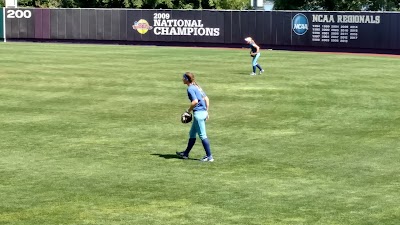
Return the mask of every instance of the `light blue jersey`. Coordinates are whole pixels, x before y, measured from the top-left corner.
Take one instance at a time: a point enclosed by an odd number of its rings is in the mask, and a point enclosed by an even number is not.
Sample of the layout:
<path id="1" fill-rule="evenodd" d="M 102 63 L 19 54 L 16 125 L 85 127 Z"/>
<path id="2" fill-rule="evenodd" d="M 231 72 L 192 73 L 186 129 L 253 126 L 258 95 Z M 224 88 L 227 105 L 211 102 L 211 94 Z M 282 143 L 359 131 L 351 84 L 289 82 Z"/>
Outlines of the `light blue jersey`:
<path id="1" fill-rule="evenodd" d="M 187 88 L 187 92 L 189 100 L 192 102 L 192 101 L 197 99 L 198 101 L 197 105 L 193 108 L 193 110 L 194 112 L 199 111 L 206 111 L 207 109 L 205 100 L 203 99 L 206 95 L 204 91 L 203 91 L 197 86 L 192 84 Z"/>

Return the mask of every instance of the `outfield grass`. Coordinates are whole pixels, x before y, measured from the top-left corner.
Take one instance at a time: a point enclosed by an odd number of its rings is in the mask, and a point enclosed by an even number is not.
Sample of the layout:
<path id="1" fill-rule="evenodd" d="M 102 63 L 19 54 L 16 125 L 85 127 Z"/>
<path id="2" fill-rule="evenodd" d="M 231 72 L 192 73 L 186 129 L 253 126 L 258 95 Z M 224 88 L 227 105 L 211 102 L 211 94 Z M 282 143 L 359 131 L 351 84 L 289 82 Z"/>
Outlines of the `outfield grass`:
<path id="1" fill-rule="evenodd" d="M 252 77 L 248 75 L 251 69 L 247 49 L 232 50 L 158 47 L 7 43 L 0 46 L 0 224 L 52 225 L 56 224 L 139 225 L 219 224 L 336 225 L 364 225 L 400 224 L 400 58 L 275 51 L 263 51 L 260 60 L 266 71 L 265 75 Z M 193 71 L 211 100 L 210 119 L 207 123 L 208 134 L 215 159 L 214 163 L 201 163 L 195 160 L 182 160 L 175 157 L 175 152 L 185 149 L 189 126 L 180 123 L 179 117 L 189 104 L 181 77 L 184 71 Z M 199 140 L 191 153 L 191 159 L 198 159 L 205 155 Z"/>

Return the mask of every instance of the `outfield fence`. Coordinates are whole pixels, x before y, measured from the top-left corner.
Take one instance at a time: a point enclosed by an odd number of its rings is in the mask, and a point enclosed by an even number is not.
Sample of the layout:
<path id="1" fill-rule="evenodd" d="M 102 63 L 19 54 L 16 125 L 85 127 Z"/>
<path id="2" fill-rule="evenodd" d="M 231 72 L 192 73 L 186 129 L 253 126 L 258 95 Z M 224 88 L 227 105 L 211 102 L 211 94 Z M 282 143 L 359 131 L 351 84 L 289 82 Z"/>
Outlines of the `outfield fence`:
<path id="1" fill-rule="evenodd" d="M 272 47 L 301 48 L 314 48 L 356 50 L 368 49 L 374 51 L 384 50 L 393 51 L 400 51 L 400 13 L 390 12 L 350 12 L 272 11 L 228 11 L 206 10 L 149 10 L 127 9 L 50 9 L 28 8 L 3 8 L 0 14 L 0 38 L 6 40 L 55 41 L 71 41 L 82 42 L 89 41 L 112 42 L 139 44 L 192 45 L 207 44 L 217 46 L 244 45 L 244 37 L 251 36 L 261 45 Z"/>

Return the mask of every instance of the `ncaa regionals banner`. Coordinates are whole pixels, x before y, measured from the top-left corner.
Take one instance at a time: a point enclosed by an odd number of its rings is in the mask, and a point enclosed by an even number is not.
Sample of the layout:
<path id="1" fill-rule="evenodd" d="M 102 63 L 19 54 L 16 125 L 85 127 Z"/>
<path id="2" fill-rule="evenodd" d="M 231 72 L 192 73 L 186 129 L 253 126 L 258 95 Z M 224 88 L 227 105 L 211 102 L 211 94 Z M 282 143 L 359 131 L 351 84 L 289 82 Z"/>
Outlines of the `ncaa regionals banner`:
<path id="1" fill-rule="evenodd" d="M 292 12 L 291 21 L 291 36 L 292 40 L 291 45 L 306 46 L 316 46 L 342 48 L 367 48 L 390 49 L 399 49 L 400 45 L 397 41 L 395 28 L 399 25 L 393 27 L 392 20 L 392 14 L 367 12 Z"/>
<path id="2" fill-rule="evenodd" d="M 174 42 L 199 42 L 220 43 L 224 43 L 224 18 L 223 14 L 217 11 L 189 10 L 127 10 L 127 23 L 128 27 L 127 38 L 130 41 L 141 41 Z"/>

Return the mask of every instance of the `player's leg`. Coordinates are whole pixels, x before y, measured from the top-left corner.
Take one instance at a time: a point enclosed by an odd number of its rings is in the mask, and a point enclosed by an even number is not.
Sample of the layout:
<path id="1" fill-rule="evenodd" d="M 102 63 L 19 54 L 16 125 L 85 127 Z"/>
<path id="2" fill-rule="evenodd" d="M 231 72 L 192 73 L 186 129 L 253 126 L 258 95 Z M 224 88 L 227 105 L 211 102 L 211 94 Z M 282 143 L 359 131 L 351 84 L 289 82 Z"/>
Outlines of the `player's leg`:
<path id="1" fill-rule="evenodd" d="M 204 149 L 206 153 L 206 156 L 201 159 L 201 161 L 210 161 L 210 162 L 214 161 L 211 151 L 210 145 L 206 132 L 206 128 L 205 123 L 208 113 L 207 111 L 198 111 L 200 112 L 196 112 L 197 119 L 198 129 L 198 133 L 203 145 Z"/>
<path id="2" fill-rule="evenodd" d="M 177 155 L 183 157 L 181 158 L 187 159 L 191 150 L 193 147 L 196 141 L 197 130 L 200 130 L 197 128 L 198 124 L 197 122 L 196 124 L 196 118 L 194 117 L 191 128 L 189 132 L 189 137 L 186 149 L 182 152 L 176 152 Z"/>
<path id="3" fill-rule="evenodd" d="M 264 71 L 260 64 L 258 64 L 258 58 L 260 58 L 261 53 L 258 53 L 256 57 L 257 57 L 257 64 L 256 65 L 259 70 L 260 70 L 260 74 L 262 74 Z"/>
<path id="4" fill-rule="evenodd" d="M 264 71 L 260 65 L 258 64 L 258 60 L 260 56 L 260 53 L 259 53 L 254 57 L 253 66 L 253 70 L 255 70 L 254 67 L 256 67 L 260 70 L 260 74 L 264 72 Z"/>
<path id="5" fill-rule="evenodd" d="M 252 58 L 252 73 L 249 75 L 256 75 L 256 69 L 257 61 L 256 56 Z"/>

